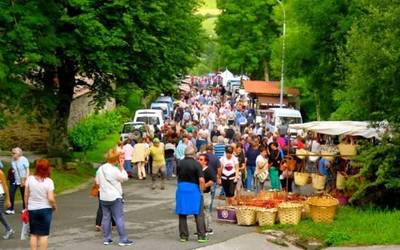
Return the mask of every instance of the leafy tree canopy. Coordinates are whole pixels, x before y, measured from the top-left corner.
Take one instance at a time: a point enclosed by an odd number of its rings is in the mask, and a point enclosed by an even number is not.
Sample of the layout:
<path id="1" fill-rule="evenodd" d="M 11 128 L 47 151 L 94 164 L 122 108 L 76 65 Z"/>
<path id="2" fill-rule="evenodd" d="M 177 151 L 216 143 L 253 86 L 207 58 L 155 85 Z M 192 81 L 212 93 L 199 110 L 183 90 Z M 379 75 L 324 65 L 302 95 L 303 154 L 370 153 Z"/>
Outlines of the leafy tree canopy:
<path id="1" fill-rule="evenodd" d="M 49 144 L 50 148 L 59 145 L 61 151 L 66 149 L 66 124 L 74 87 L 92 81 L 90 88 L 94 91 L 97 102 L 101 104 L 114 93 L 111 82 L 118 86 L 134 84 L 142 88 L 162 90 L 169 89 L 173 86 L 176 74 L 184 72 L 194 65 L 201 47 L 202 35 L 200 19 L 193 14 L 199 2 L 195 0 L 169 0 L 139 1 L 119 0 L 115 1 L 97 0 L 38 0 L 12 1 L 0 2 L 0 89 L 8 91 L 6 95 L 15 94 L 8 99 L 17 100 L 16 104 L 24 103 L 37 106 L 40 113 L 52 118 Z M 77 75 L 89 80 L 83 82 Z M 30 91 L 25 89 L 28 84 Z"/>

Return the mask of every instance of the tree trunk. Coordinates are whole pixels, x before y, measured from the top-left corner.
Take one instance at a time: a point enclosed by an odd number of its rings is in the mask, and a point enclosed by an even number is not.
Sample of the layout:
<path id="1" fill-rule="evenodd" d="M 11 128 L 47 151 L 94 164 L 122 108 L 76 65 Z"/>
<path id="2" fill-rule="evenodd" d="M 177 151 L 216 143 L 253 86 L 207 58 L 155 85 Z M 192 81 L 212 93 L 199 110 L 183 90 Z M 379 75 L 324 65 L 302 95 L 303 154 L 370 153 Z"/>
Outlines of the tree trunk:
<path id="1" fill-rule="evenodd" d="M 321 103 L 320 96 L 319 92 L 315 91 L 314 94 L 315 94 L 316 110 L 317 121 L 320 121 L 321 119 Z"/>
<path id="2" fill-rule="evenodd" d="M 268 63 L 265 59 L 263 62 L 264 72 L 264 77 L 265 81 L 267 81 L 268 83 L 269 79 L 269 70 Z"/>
<path id="3" fill-rule="evenodd" d="M 59 87 L 56 95 L 57 99 L 57 104 L 56 109 L 54 115 L 50 120 L 49 136 L 48 141 L 48 152 L 49 156 L 57 156 L 65 158 L 69 156 L 69 147 L 67 130 L 68 120 L 70 112 L 70 108 L 73 97 L 74 90 L 75 84 L 75 64 L 71 61 L 66 60 L 63 65 L 58 68 L 57 71 Z"/>

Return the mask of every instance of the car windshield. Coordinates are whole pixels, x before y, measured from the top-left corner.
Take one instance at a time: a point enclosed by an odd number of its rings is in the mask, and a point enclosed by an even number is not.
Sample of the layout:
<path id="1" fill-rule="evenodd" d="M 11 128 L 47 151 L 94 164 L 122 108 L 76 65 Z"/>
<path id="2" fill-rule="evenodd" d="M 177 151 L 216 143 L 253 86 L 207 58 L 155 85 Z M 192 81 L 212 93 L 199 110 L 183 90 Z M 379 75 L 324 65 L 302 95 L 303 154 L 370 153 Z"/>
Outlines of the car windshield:
<path id="1" fill-rule="evenodd" d="M 124 124 L 122 131 L 122 133 L 126 134 L 131 132 L 134 129 L 143 129 L 143 124 Z"/>
<path id="2" fill-rule="evenodd" d="M 285 125 L 293 124 L 297 124 L 302 122 L 300 117 L 279 117 L 279 120 L 280 118 L 282 124 Z"/>
<path id="3" fill-rule="evenodd" d="M 138 122 L 144 122 L 146 124 L 155 125 L 159 125 L 160 123 L 159 119 L 156 117 L 142 116 L 144 117 L 139 117 L 135 120 Z"/>
<path id="4" fill-rule="evenodd" d="M 167 109 L 162 107 L 152 107 L 152 109 L 162 110 L 164 115 L 167 115 Z"/>

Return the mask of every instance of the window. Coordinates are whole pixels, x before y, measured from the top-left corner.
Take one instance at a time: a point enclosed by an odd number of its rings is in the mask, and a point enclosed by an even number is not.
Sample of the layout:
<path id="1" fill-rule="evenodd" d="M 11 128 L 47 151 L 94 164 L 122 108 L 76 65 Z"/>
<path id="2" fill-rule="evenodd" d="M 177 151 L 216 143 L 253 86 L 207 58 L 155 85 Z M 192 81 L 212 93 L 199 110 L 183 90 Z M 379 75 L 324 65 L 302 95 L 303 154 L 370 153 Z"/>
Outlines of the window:
<path id="1" fill-rule="evenodd" d="M 138 122 L 144 122 L 145 124 L 154 125 L 159 125 L 160 123 L 159 119 L 156 117 L 152 117 L 142 116 L 144 117 L 139 117 L 135 120 Z"/>

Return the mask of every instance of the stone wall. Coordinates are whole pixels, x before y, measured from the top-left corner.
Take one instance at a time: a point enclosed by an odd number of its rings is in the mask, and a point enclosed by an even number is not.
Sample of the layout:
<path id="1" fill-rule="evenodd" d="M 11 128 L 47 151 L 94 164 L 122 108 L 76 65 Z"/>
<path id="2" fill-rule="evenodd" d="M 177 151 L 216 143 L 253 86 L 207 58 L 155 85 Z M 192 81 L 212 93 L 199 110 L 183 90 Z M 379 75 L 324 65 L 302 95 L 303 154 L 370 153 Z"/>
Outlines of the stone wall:
<path id="1" fill-rule="evenodd" d="M 26 151 L 44 151 L 47 149 L 48 131 L 49 125 L 47 121 L 44 121 L 40 123 L 35 122 L 29 123 L 25 117 L 14 115 L 16 116 L 11 115 L 5 128 L 0 129 L 0 150 L 4 150 L 8 151 L 12 148 L 17 146 Z M 86 117 L 95 111 L 95 106 L 90 103 L 93 99 L 88 93 L 75 98 L 72 103 L 71 106 L 70 116 L 68 122 L 68 128 L 71 128 L 83 118 Z M 106 103 L 105 107 L 101 110 L 104 111 L 115 109 L 115 100 Z"/>
<path id="2" fill-rule="evenodd" d="M 91 93 L 87 93 L 85 94 L 75 98 L 71 105 L 70 116 L 68 122 L 68 128 L 72 128 L 75 125 L 82 119 L 95 112 L 95 105 L 91 103 L 93 101 L 93 97 L 89 94 Z M 101 112 L 108 111 L 109 111 L 115 108 L 116 104 L 115 100 L 110 100 L 112 101 L 107 101 Z"/>

